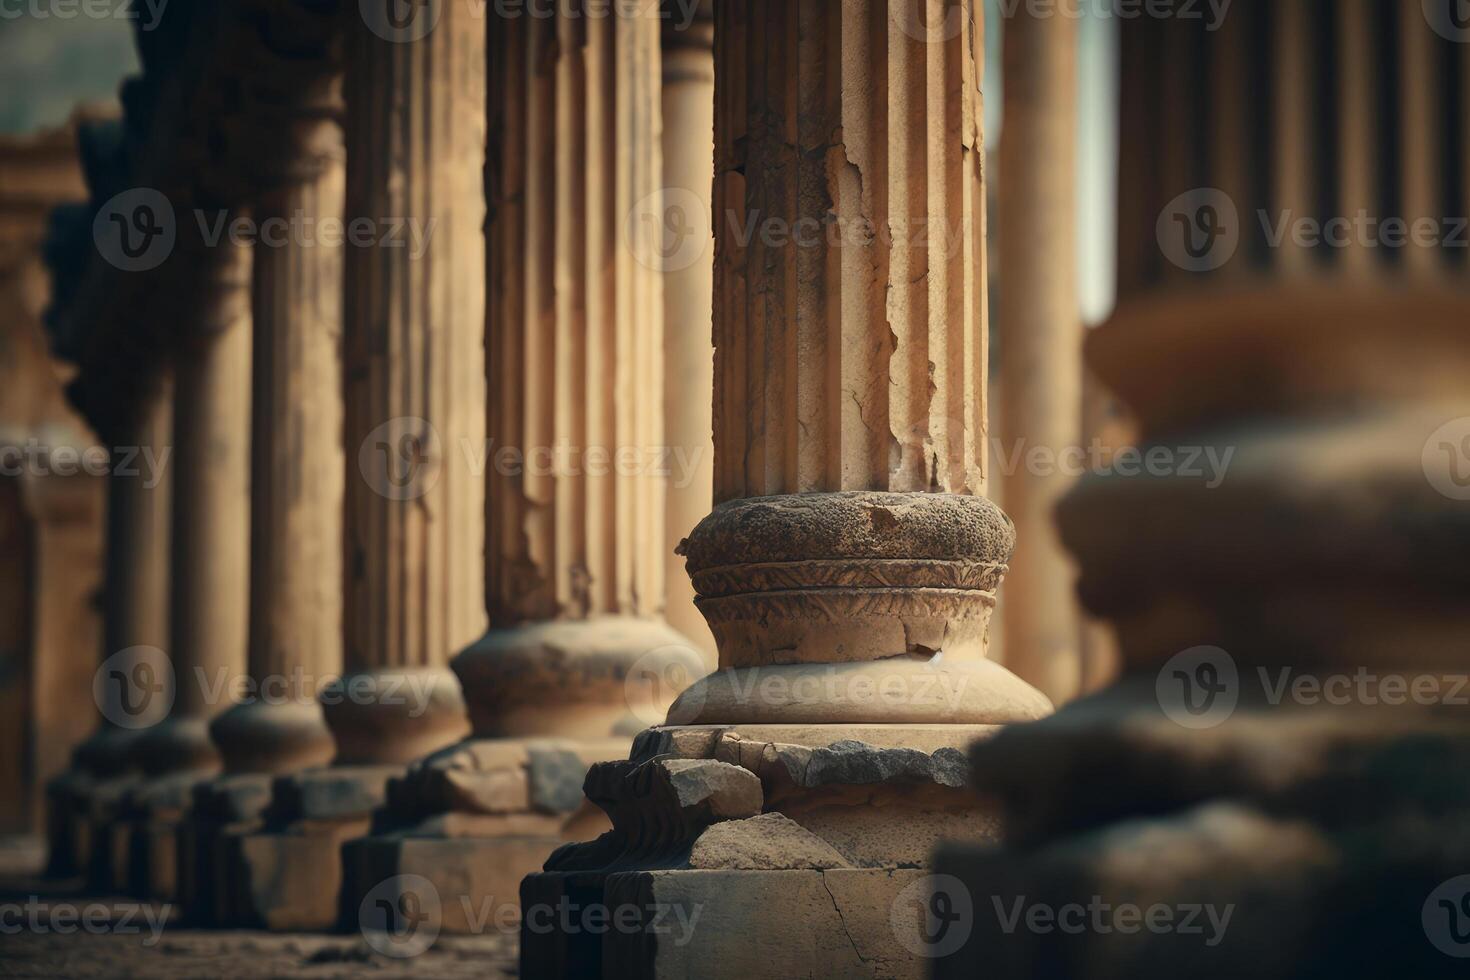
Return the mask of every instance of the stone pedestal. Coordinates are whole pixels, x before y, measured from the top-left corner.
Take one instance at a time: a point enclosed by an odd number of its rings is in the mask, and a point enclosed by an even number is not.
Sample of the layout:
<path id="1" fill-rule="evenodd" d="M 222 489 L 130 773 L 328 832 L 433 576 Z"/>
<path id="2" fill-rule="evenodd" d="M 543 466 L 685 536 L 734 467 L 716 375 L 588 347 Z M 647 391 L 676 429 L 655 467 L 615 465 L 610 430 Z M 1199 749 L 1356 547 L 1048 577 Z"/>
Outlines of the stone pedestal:
<path id="1" fill-rule="evenodd" d="M 1005 725 L 1048 715 L 1048 699 L 986 657 L 988 624 L 1016 536 L 1008 519 L 985 498 L 984 260 L 977 13 L 968 2 L 866 6 L 733 3 L 716 6 L 715 508 L 678 547 L 719 650 L 720 669 L 680 694 L 663 724 L 639 735 L 629 759 L 592 767 L 585 790 L 614 826 L 595 842 L 565 846 L 522 885 L 522 973 L 534 975 L 681 976 L 921 975 L 924 961 L 904 939 L 917 924 L 904 892 L 942 837 L 993 838 L 995 815 L 965 787 L 964 748 Z M 568 902 L 614 923 L 604 936 L 545 914 Z M 661 933 L 669 907 L 708 917 L 683 938 Z"/>
<path id="2" fill-rule="evenodd" d="M 349 914 L 342 907 L 343 865 L 341 850 L 345 842 L 369 832 L 372 812 L 384 802 L 389 778 L 402 772 L 401 766 L 335 765 L 277 778 L 271 790 L 271 803 L 262 816 L 264 826 L 259 834 L 245 830 L 224 835 L 223 859 L 230 872 L 226 880 L 232 884 L 221 903 L 230 921 L 244 926 L 282 931 L 316 931 L 333 929 L 341 922 L 356 923 L 355 909 Z"/>
<path id="3" fill-rule="evenodd" d="M 1003 811 L 1008 840 L 1004 849 L 947 848 L 937 866 L 951 876 L 950 900 L 973 900 L 965 942 L 936 957 L 937 977 L 1068 978 L 1462 976 L 1466 960 L 1467 791 L 1459 773 L 1470 741 L 1464 686 L 1466 488 L 1470 303 L 1448 251 L 1422 237 L 1399 253 L 1363 238 L 1313 252 L 1298 239 L 1275 251 L 1254 240 L 1259 209 L 1318 215 L 1326 193 L 1331 215 L 1402 213 L 1408 227 L 1447 212 L 1441 184 L 1425 177 L 1422 141 L 1447 138 L 1428 119 L 1445 119 L 1425 85 L 1431 53 L 1465 60 L 1415 9 L 1352 3 L 1322 10 L 1256 1 L 1234 7 L 1223 31 L 1156 22 L 1124 28 L 1124 141 L 1121 242 L 1140 243 L 1128 230 L 1156 226 L 1159 254 L 1126 256 L 1117 313 L 1088 340 L 1088 361 L 1138 416 L 1142 453 L 1186 445 L 1230 462 L 1216 486 L 1186 475 L 1098 474 L 1083 480 L 1058 511 L 1063 540 L 1081 566 L 1080 599 L 1117 628 L 1125 672 L 1121 682 L 1035 725 L 1008 731 L 973 750 L 974 781 Z M 1250 125 L 1270 67 L 1253 55 L 1258 30 L 1276 39 L 1281 124 L 1272 132 Z M 1169 95 L 1189 72 L 1186 50 L 1216 66 L 1212 85 L 1192 105 Z M 1219 146 L 1209 165 L 1224 184 L 1199 192 L 1194 164 L 1168 146 Z M 1328 136 L 1300 125 L 1324 92 L 1345 121 Z M 1396 159 L 1376 130 L 1398 118 L 1421 120 Z M 1205 231 L 1233 208 L 1240 220 L 1223 239 Z M 1242 160 L 1261 160 L 1266 180 L 1250 179 Z M 1392 36 L 1401 51 L 1391 56 L 1368 40 Z M 1364 112 L 1362 86 L 1381 110 Z M 1355 72 L 1330 70 L 1352 54 Z"/>
<path id="4" fill-rule="evenodd" d="M 658 200 L 659 21 L 646 12 L 633 16 L 496 19 L 491 31 L 489 199 L 492 297 L 487 343 L 496 392 L 489 415 L 496 456 L 489 494 L 488 610 L 495 627 L 453 659 L 474 731 L 468 740 L 416 762 L 404 777 L 392 781 L 372 838 L 348 845 L 348 910 L 398 875 L 434 890 L 442 931 L 472 931 L 488 920 L 503 923 L 518 904 L 518 883 L 560 845 L 607 830 L 604 814 L 584 801 L 580 788 L 590 764 L 626 757 L 632 735 L 664 715 L 672 698 L 705 670 L 699 651 L 664 622 L 665 500 L 673 491 L 658 466 L 667 409 L 662 399 L 664 328 L 660 273 L 619 219 Z"/>

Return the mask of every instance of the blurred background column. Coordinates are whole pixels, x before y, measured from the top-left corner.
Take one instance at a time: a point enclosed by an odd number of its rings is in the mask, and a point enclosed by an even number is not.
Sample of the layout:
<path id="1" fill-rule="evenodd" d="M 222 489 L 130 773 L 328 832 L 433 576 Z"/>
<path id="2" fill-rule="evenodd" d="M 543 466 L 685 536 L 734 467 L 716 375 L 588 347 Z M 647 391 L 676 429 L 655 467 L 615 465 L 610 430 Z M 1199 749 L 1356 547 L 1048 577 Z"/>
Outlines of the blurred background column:
<path id="1" fill-rule="evenodd" d="M 347 248 L 343 318 L 345 375 L 344 676 L 320 695 L 336 747 L 335 764 L 278 779 L 267 827 L 241 841 L 245 871 L 238 896 L 241 921 L 281 929 L 327 928 L 338 920 L 343 841 L 367 831 L 373 809 L 384 801 L 388 779 L 415 759 L 456 741 L 469 730 L 459 683 L 447 667 L 450 656 L 484 632 L 484 474 L 477 469 L 485 444 L 483 175 L 484 153 L 484 7 L 470 0 L 414 5 L 405 18 L 392 17 L 393 5 L 352 6 L 344 18 Z"/>
<path id="2" fill-rule="evenodd" d="M 392 786 L 382 834 L 350 846 L 351 907 L 380 882 L 409 873 L 436 884 L 443 904 L 445 930 L 469 931 L 466 911 L 516 896 L 520 878 L 539 867 L 559 844 L 596 835 L 608 825 L 580 793 L 587 766 L 626 755 L 633 734 L 662 720 L 672 698 L 704 671 L 700 653 L 663 618 L 667 540 L 664 374 L 664 295 L 657 257 L 644 249 L 643 219 L 661 215 L 660 22 L 653 9 L 640 12 L 563 0 L 556 17 L 490 17 L 489 310 L 486 353 L 495 391 L 490 403 L 488 580 L 489 633 L 454 659 L 473 725 L 473 738 L 422 761 Z"/>
<path id="3" fill-rule="evenodd" d="M 193 785 L 218 773 L 222 760 L 207 731 L 211 720 L 225 709 L 246 664 L 249 576 L 252 245 L 226 236 L 213 245 L 202 245 L 194 294 L 181 296 L 180 312 L 193 319 L 193 332 L 184 337 L 176 360 L 174 389 L 169 656 L 173 697 L 169 716 L 140 738 L 137 754 L 148 780 L 132 795 L 141 812 L 135 838 L 136 886 L 152 897 L 167 901 L 177 894 L 178 832 L 191 804 Z"/>
<path id="4" fill-rule="evenodd" d="M 1004 23 L 1004 125 L 1000 145 L 1001 192 L 998 196 L 998 250 L 1002 262 L 995 318 L 1001 377 L 997 459 L 1006 467 L 1000 478 L 1000 499 L 1016 527 L 1017 543 L 1004 588 L 1006 665 L 1058 703 L 1079 695 L 1082 682 L 1081 626 L 1073 590 L 1074 570 L 1058 539 L 1053 512 L 1057 501 L 1074 479 L 1060 465 L 1082 449 L 1082 323 L 1077 284 L 1077 98 L 1078 20 L 1075 0 L 1062 0 L 1043 17 L 1022 4 Z"/>
<path id="5" fill-rule="evenodd" d="M 89 827 L 62 798 L 90 788 L 92 771 L 72 755 L 97 718 L 90 683 L 102 640 L 97 605 L 105 533 L 108 453 L 93 434 L 91 424 L 66 403 L 63 388 L 71 374 L 52 352 L 42 319 L 55 278 L 47 263 L 53 208 L 73 206 L 87 196 L 79 150 L 79 129 L 90 122 L 80 113 L 64 125 L 24 136 L 0 138 L 0 345 L 0 553 L 7 558 L 0 585 L 0 738 L 6 752 L 0 764 L 0 853 L 9 866 L 37 870 L 46 861 L 45 840 L 50 837 L 52 870 L 81 871 L 87 862 Z"/>
<path id="6" fill-rule="evenodd" d="M 128 829 L 116 823 L 120 803 L 138 781 L 142 763 L 137 746 L 144 731 L 161 720 L 168 706 L 164 696 L 135 681 L 141 671 L 157 672 L 168 644 L 171 469 L 168 462 L 173 439 L 171 370 L 163 365 L 116 430 L 118 446 L 113 455 L 116 471 L 108 480 L 107 532 L 102 605 L 104 624 L 100 667 L 92 689 L 100 698 L 101 717 L 94 735 L 78 747 L 70 775 L 80 778 L 68 788 L 70 800 L 56 799 L 53 805 L 70 808 L 70 843 L 53 839 L 51 869 L 54 874 L 86 873 L 95 886 L 121 891 L 128 887 Z M 158 461 L 157 467 L 141 465 L 149 459 Z"/>
<path id="7" fill-rule="evenodd" d="M 1138 418 L 1139 446 L 1132 463 L 1086 477 L 1059 507 L 1062 538 L 1079 563 L 1082 604 L 1117 626 L 1125 674 L 1117 684 L 1034 725 L 1011 729 L 972 750 L 974 784 L 1001 802 L 1012 847 L 950 850 L 939 862 L 977 902 L 976 926 L 963 953 L 937 960 L 938 977 L 1166 977 L 1457 976 L 1463 971 L 1467 786 L 1449 777 L 1470 744 L 1465 698 L 1470 480 L 1470 292 L 1465 288 L 1466 109 L 1470 32 L 1451 4 L 1237 0 L 1221 20 L 1146 17 L 1123 24 L 1118 310 L 1087 342 L 1087 362 Z M 982 900 L 999 908 L 1084 906 L 1232 910 L 1211 941 L 1176 930 L 1004 931 L 1000 917 L 977 912 Z"/>
<path id="8" fill-rule="evenodd" d="M 662 228 L 639 230 L 658 241 L 657 266 L 663 271 L 664 308 L 665 442 L 673 456 L 668 488 L 665 581 L 668 597 L 666 616 L 671 626 L 694 642 L 713 664 L 715 648 L 708 626 L 695 607 L 693 588 L 674 547 L 708 512 L 711 502 L 714 462 L 711 415 L 713 394 L 712 302 L 714 261 L 713 216 L 710 211 L 714 177 L 713 113 L 714 109 L 713 0 L 701 0 L 692 6 L 665 0 L 666 17 L 662 27 L 662 142 L 664 199 Z M 687 25 L 682 20 L 684 8 L 696 15 Z"/>
<path id="9" fill-rule="evenodd" d="M 340 19 L 334 11 L 314 14 L 309 6 L 281 5 L 234 41 L 233 56 L 253 59 L 241 81 L 244 104 L 227 129 L 255 193 L 258 234 L 253 282 L 254 354 L 249 675 L 253 686 L 247 697 L 214 721 L 210 732 L 223 757 L 223 776 L 198 788 L 181 870 L 181 898 L 191 923 L 242 921 L 233 896 L 248 873 L 240 868 L 240 838 L 259 829 L 275 776 L 329 763 L 337 750 L 315 695 L 342 671 L 342 534 L 344 483 L 342 363 L 343 222 L 345 163 L 341 124 Z"/>

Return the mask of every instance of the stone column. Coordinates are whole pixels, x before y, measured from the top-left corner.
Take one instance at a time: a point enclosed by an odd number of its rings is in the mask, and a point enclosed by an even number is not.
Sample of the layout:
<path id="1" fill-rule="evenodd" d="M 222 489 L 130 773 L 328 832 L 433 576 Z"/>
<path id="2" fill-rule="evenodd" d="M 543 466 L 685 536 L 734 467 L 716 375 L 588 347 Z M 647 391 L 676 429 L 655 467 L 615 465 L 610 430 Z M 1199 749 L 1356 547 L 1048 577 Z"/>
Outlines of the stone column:
<path id="1" fill-rule="evenodd" d="M 713 185 L 713 126 L 714 88 L 712 0 L 688 8 L 695 16 L 686 25 L 678 5 L 666 2 L 667 15 L 662 25 L 662 139 L 664 199 L 657 266 L 663 271 L 665 348 L 665 441 L 672 455 L 666 543 L 678 543 L 709 511 L 713 486 L 712 405 L 713 350 L 711 338 L 714 258 L 713 221 L 709 218 Z M 694 605 L 694 591 L 679 556 L 667 547 L 664 572 L 668 599 L 666 615 L 670 625 L 708 654 L 714 654 L 714 638 Z"/>
<path id="2" fill-rule="evenodd" d="M 1014 538 L 1009 521 L 982 494 L 985 489 L 985 270 L 978 12 L 971 2 L 749 3 L 716 6 L 715 508 L 681 546 L 703 612 L 718 643 L 721 670 L 690 687 L 671 707 L 668 725 L 641 734 L 630 760 L 593 767 L 586 792 L 613 817 L 614 831 L 597 843 L 564 850 L 522 885 L 522 903 L 594 896 L 611 907 L 702 903 L 723 923 L 678 946 L 623 929 L 595 943 L 573 934 L 523 930 L 523 972 L 602 969 L 609 975 L 766 975 L 772 945 L 784 951 L 783 975 L 854 975 L 876 959 L 888 970 L 919 973 L 923 961 L 894 943 L 888 914 L 942 835 L 993 835 L 995 822 L 953 782 L 958 750 L 1002 725 L 1047 714 L 1047 698 L 986 658 L 986 628 Z"/>
<path id="3" fill-rule="evenodd" d="M 348 249 L 345 293 L 346 441 L 347 450 L 344 684 L 327 698 L 327 717 L 338 745 L 337 764 L 402 765 L 457 739 L 466 731 L 463 698 L 447 665 L 450 657 L 482 633 L 484 481 L 474 467 L 485 442 L 483 199 L 484 129 L 484 23 L 469 0 L 452 0 L 419 8 L 408 26 L 353 17 L 345 31 L 348 222 L 365 218 L 378 232 L 372 245 Z M 388 226 L 400 222 L 410 241 L 395 240 Z"/>
<path id="4" fill-rule="evenodd" d="M 137 756 L 148 779 L 132 796 L 142 812 L 135 863 L 139 861 L 145 893 L 165 900 L 176 895 L 179 826 L 187 813 L 194 784 L 219 772 L 222 758 L 209 737 L 209 724 L 222 710 L 245 668 L 248 607 L 250 489 L 251 246 L 226 237 L 202 254 L 197 295 L 181 297 L 181 310 L 197 309 L 197 328 L 176 357 L 173 412 L 174 474 L 170 536 L 170 615 L 168 659 L 172 672 L 172 706 L 167 717 L 138 740 Z"/>
<path id="5" fill-rule="evenodd" d="M 73 843 L 67 850 L 76 863 L 52 869 L 59 873 L 84 872 L 97 887 L 121 892 L 128 887 L 129 826 L 117 820 L 120 805 L 138 782 L 142 763 L 137 746 L 148 728 L 162 719 L 168 707 L 167 693 L 141 681 L 158 673 L 168 647 L 170 498 L 172 472 L 172 375 L 166 368 L 149 384 L 131 412 L 133 419 L 117 428 L 118 448 L 113 457 L 115 471 L 108 481 L 107 530 L 104 582 L 102 664 L 93 683 L 101 715 L 96 732 L 76 749 L 71 788 Z"/>
<path id="6" fill-rule="evenodd" d="M 340 125 L 339 78 L 328 77 L 290 113 L 269 115 L 285 133 L 258 175 L 265 185 L 256 205 L 260 231 L 254 271 L 254 400 L 249 671 L 254 687 L 249 697 L 215 720 L 210 731 L 223 756 L 225 775 L 197 790 L 193 825 L 197 880 L 185 894 L 191 922 L 249 920 L 232 898 L 238 880 L 251 874 L 238 868 L 241 837 L 259 830 L 275 777 L 330 762 L 337 751 L 315 694 L 342 671 L 342 523 L 345 465 L 342 444 L 342 241 L 331 229 L 342 222 L 345 169 Z"/>
<path id="7" fill-rule="evenodd" d="M 1074 15 L 1035 16 L 1023 10 L 1004 22 L 1005 116 L 1000 148 L 999 251 L 1003 259 L 997 312 L 1002 406 L 999 412 L 1001 459 L 1008 461 L 1001 497 L 1022 544 L 1010 564 L 1005 586 L 1006 664 L 1057 702 L 1077 697 L 1082 685 L 1081 625 L 1073 592 L 1074 571 L 1058 540 L 1053 517 L 1056 502 L 1072 480 L 1059 469 L 1039 469 L 1028 461 L 1038 447 L 1057 461 L 1082 446 L 1082 325 L 1078 297 L 1076 247 L 1077 21 Z"/>
<path id="8" fill-rule="evenodd" d="M 369 830 L 373 810 L 385 800 L 388 780 L 415 759 L 455 742 L 469 731 L 460 686 L 447 666 L 450 656 L 484 633 L 483 475 L 475 469 L 485 445 L 483 169 L 484 155 L 484 22 L 472 0 L 449 0 L 415 7 L 407 23 L 388 18 L 380 6 L 345 18 L 346 249 L 344 323 L 346 477 L 344 539 L 344 677 L 321 693 L 322 705 L 337 748 L 334 765 L 279 779 L 266 831 L 241 842 L 246 872 L 237 898 L 246 921 L 281 929 L 324 929 L 337 921 L 344 873 L 340 844 Z M 351 238 L 353 224 L 372 230 L 367 242 Z"/>
<path id="9" fill-rule="evenodd" d="M 1454 976 L 1463 971 L 1467 787 L 1444 774 L 1465 764 L 1466 502 L 1470 497 L 1470 356 L 1463 256 L 1444 218 L 1463 213 L 1464 158 L 1447 149 L 1460 129 L 1470 58 L 1451 5 L 1248 2 L 1234 4 L 1221 27 L 1145 18 L 1122 27 L 1121 284 L 1117 312 L 1088 339 L 1087 361 L 1138 417 L 1141 458 L 1195 459 L 1195 468 L 1164 475 L 1123 467 L 1084 478 L 1059 509 L 1063 540 L 1079 562 L 1081 601 L 1117 627 L 1125 676 L 1110 689 L 974 750 L 974 780 L 1002 804 L 1013 847 L 951 850 L 939 863 L 975 896 L 975 926 L 963 951 L 937 961 L 937 977 L 1147 977 Z M 981 904 L 1010 908 L 1022 894 L 1028 906 L 1199 910 L 1215 927 L 1121 930 L 1111 915 L 1079 931 L 1006 932 Z"/>
<path id="10" fill-rule="evenodd" d="M 391 789 L 385 834 L 354 846 L 358 895 L 397 875 L 414 874 L 436 885 L 443 910 L 442 929 L 468 930 L 467 910 L 514 895 L 520 878 L 539 867 L 558 845 L 606 830 L 606 821 L 581 798 L 580 785 L 590 763 L 625 757 L 634 732 L 662 719 L 673 696 L 704 671 L 698 651 L 663 620 L 667 512 L 664 507 L 663 298 L 658 264 L 644 250 L 640 215 L 660 212 L 660 23 L 650 12 L 634 14 L 564 2 L 556 16 L 491 19 L 491 94 L 488 362 L 496 390 L 488 408 L 492 435 L 486 601 L 495 627 L 453 661 L 469 707 L 473 738 L 422 761 Z"/>

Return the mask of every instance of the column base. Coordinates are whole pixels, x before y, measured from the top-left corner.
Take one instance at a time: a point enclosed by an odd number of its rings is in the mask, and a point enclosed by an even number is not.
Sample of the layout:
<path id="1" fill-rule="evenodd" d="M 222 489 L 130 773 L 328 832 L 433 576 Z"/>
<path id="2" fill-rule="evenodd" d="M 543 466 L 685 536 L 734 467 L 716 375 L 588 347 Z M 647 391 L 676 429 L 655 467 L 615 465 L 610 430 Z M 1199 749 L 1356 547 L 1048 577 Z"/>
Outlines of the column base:
<path id="1" fill-rule="evenodd" d="M 609 829 L 606 818 L 582 798 L 583 781 L 591 764 L 625 756 L 630 742 L 624 737 L 596 739 L 469 739 L 416 763 L 403 778 L 390 781 L 387 806 L 377 815 L 375 834 L 343 846 L 346 879 L 343 913 L 354 918 L 382 883 L 397 876 L 414 876 L 416 889 L 433 894 L 419 897 L 422 905 L 440 909 L 439 930 L 450 933 L 477 933 L 495 929 L 515 929 L 519 921 L 519 882 L 526 875 L 538 870 L 557 847 Z"/>
<path id="2" fill-rule="evenodd" d="M 337 751 L 332 763 L 338 767 L 404 766 L 464 737 L 469 730 L 464 699 L 459 682 L 451 670 L 441 667 L 396 667 L 346 674 L 325 688 L 319 697 L 325 719 Z"/>
<path id="3" fill-rule="evenodd" d="M 227 897 L 221 900 L 216 913 L 230 925 L 284 931 L 329 931 L 342 922 L 343 843 L 369 832 L 373 811 L 386 801 L 388 780 L 404 771 L 401 766 L 343 766 L 322 768 L 275 778 L 264 828 L 257 832 L 226 829 L 221 837 L 220 851 L 225 855 Z"/>
<path id="4" fill-rule="evenodd" d="M 53 779 L 47 786 L 47 835 L 48 853 L 46 876 L 53 879 L 82 879 L 91 867 L 97 846 L 91 822 L 88 818 L 89 800 L 96 780 L 90 773 L 74 768 Z"/>
<path id="5" fill-rule="evenodd" d="M 537 622 L 493 630 L 455 657 L 451 665 L 463 688 L 474 735 L 479 738 L 511 738 L 530 737 L 598 739 L 619 733 L 625 742 L 644 728 L 664 721 L 671 700 L 705 672 L 703 658 L 688 640 L 659 619 L 608 615 L 586 619 Z"/>
<path id="6" fill-rule="evenodd" d="M 123 805 L 123 821 L 130 829 L 128 863 L 129 892 L 164 902 L 175 902 L 179 899 L 181 878 L 192 876 L 192 855 L 183 844 L 187 837 L 185 829 L 192 809 L 194 786 L 211 777 L 209 772 L 185 772 L 142 779 L 129 792 Z"/>
<path id="7" fill-rule="evenodd" d="M 240 919 L 232 901 L 237 869 L 233 839 L 262 829 L 266 810 L 271 800 L 274 777 L 263 772 L 222 776 L 195 787 L 192 810 L 181 831 L 180 844 L 181 851 L 179 901 L 189 924 L 196 927 L 230 924 Z"/>
<path id="8" fill-rule="evenodd" d="M 969 787 L 964 748 L 1001 730 L 995 725 L 852 725 L 669 726 L 640 734 L 629 760 L 595 765 L 586 779 L 586 795 L 608 813 L 614 828 L 595 841 L 563 847 L 522 884 L 522 975 L 701 976 L 920 976 L 926 968 L 921 946 L 906 934 L 918 930 L 918 890 L 904 890 L 926 874 L 935 844 L 944 839 L 994 840 L 999 834 L 998 820 Z M 705 917 L 680 941 L 655 927 L 679 929 L 678 910 Z M 581 925 L 587 909 L 616 928 L 600 936 Z"/>

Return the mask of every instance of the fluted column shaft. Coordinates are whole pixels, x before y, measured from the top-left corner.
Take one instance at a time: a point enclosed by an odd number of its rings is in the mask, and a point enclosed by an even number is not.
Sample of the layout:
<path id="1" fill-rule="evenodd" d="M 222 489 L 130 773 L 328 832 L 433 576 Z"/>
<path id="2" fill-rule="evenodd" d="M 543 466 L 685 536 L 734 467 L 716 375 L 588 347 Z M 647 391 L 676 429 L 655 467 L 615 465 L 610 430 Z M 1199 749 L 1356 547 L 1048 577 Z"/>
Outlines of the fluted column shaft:
<path id="1" fill-rule="evenodd" d="M 699 601 L 719 647 L 722 671 L 681 697 L 670 715 L 682 721 L 988 723 L 1033 716 L 1048 709 L 1036 692 L 985 660 L 989 617 L 1015 538 L 1008 520 L 986 498 L 986 342 L 981 23 L 971 0 L 863 0 L 845 4 L 757 1 L 716 6 L 714 413 L 716 507 L 681 546 Z M 881 705 L 841 696 L 775 703 L 743 693 L 737 674 L 799 664 L 788 676 L 819 684 L 840 678 L 917 686 L 939 661 L 985 674 L 962 684 L 999 692 L 988 701 L 939 706 L 899 697 Z"/>
<path id="2" fill-rule="evenodd" d="M 1057 455 L 1082 444 L 1082 325 L 1078 297 L 1076 246 L 1077 20 L 1070 16 L 1034 16 L 1024 13 L 1005 22 L 1005 125 L 1001 136 L 1000 167 L 1004 189 L 999 198 L 999 252 L 1004 258 L 997 309 L 1002 407 L 1000 411 L 1002 458 L 1014 461 L 1003 477 L 1002 500 L 1021 543 L 1010 564 L 1005 591 L 1006 665 L 1058 702 L 1078 695 L 1082 683 L 1081 628 L 1072 589 L 1073 570 L 1059 542 L 1051 512 L 1069 481 L 1064 472 L 1038 472 L 1026 464 L 1032 449 L 1039 446 Z"/>
<path id="3" fill-rule="evenodd" d="M 484 319 L 483 168 L 485 23 L 469 0 L 437 4 L 434 24 L 423 36 L 389 39 L 359 18 L 350 18 L 346 33 L 347 219 L 372 221 L 379 232 L 371 245 L 348 249 L 344 314 L 346 378 L 345 662 L 349 674 L 436 676 L 428 704 L 409 704 L 417 695 L 356 704 L 348 683 L 343 702 L 328 709 L 341 761 L 405 762 L 455 738 L 464 731 L 462 700 L 452 678 L 442 670 L 450 655 L 482 632 L 484 484 L 473 468 L 485 440 Z M 417 230 L 422 252 L 387 234 L 394 221 Z"/>
<path id="4" fill-rule="evenodd" d="M 511 451 L 496 464 L 490 535 L 490 608 L 496 624 L 611 614 L 648 615 L 662 611 L 664 567 L 663 481 L 656 473 L 664 440 L 664 410 L 656 394 L 662 382 L 664 325 L 661 278 L 634 249 L 624 218 L 659 188 L 659 22 L 651 17 L 563 17 L 497 20 L 495 44 L 505 60 L 494 85 L 496 141 L 502 155 L 492 176 L 495 304 L 489 321 L 490 359 L 498 387 L 490 408 L 495 449 Z"/>
<path id="5" fill-rule="evenodd" d="M 643 221 L 659 217 L 662 197 L 660 20 L 654 11 L 596 13 L 579 0 L 564 0 L 555 18 L 495 18 L 491 24 L 490 279 L 493 301 L 488 319 L 489 363 L 497 388 L 490 405 L 492 479 L 487 560 L 487 603 L 495 629 L 454 662 L 467 693 L 476 734 L 495 737 L 547 733 L 608 737 L 628 713 L 630 700 L 622 679 L 644 654 L 662 650 L 679 666 L 676 691 L 699 672 L 699 659 L 685 639 L 664 625 L 670 458 L 666 438 L 664 281 Z M 563 652 L 556 662 L 545 655 L 549 647 Z M 698 387 L 682 392 L 692 403 Z"/>
<path id="6" fill-rule="evenodd" d="M 985 488 L 985 303 L 979 34 L 973 3 L 934 0 L 874 0 L 847 4 L 753 2 L 720 7 L 716 34 L 716 499 L 765 494 L 850 490 L 983 492 Z M 739 233 L 742 217 L 756 221 L 754 236 Z"/>
<path id="7" fill-rule="evenodd" d="M 157 774 L 191 770 L 205 775 L 219 768 L 220 755 L 208 738 L 207 723 L 228 705 L 224 696 L 243 673 L 246 663 L 249 575 L 252 249 L 249 245 L 226 238 L 208 251 L 198 304 L 197 327 L 176 359 L 173 414 L 174 472 L 170 550 L 170 654 L 176 683 L 171 715 L 145 736 L 139 750 L 145 770 Z"/>

